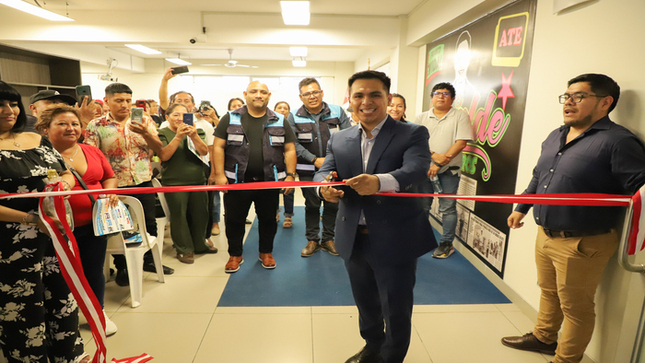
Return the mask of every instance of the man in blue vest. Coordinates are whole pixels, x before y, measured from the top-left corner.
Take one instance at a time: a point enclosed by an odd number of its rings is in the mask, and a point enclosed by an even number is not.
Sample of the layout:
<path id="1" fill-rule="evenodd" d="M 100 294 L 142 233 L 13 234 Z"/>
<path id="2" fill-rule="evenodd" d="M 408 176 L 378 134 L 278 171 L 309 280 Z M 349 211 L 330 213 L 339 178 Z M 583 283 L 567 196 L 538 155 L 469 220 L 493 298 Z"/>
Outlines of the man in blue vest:
<path id="1" fill-rule="evenodd" d="M 324 94 L 316 78 L 305 78 L 299 84 L 300 98 L 303 104 L 296 113 L 290 115 L 289 122 L 296 135 L 295 145 L 298 159 L 297 170 L 301 181 L 312 181 L 314 173 L 321 167 L 325 159 L 328 141 L 333 133 L 351 126 L 347 116 L 341 107 L 323 102 Z M 320 214 L 321 200 L 316 194 L 315 188 L 301 188 L 305 201 L 306 235 L 309 244 L 301 251 L 302 258 L 311 256 L 322 248 L 333 255 L 337 255 L 334 242 L 334 231 L 338 205 L 325 201 L 322 216 L 323 231 L 320 237 Z"/>
<path id="2" fill-rule="evenodd" d="M 247 105 L 228 113 L 222 117 L 214 133 L 215 137 L 211 162 L 212 168 L 211 180 L 220 185 L 268 181 L 295 181 L 296 160 L 295 137 L 288 123 L 281 114 L 275 113 L 267 107 L 271 94 L 266 85 L 254 80 L 244 93 Z M 259 222 L 259 258 L 264 268 L 272 269 L 277 266 L 272 254 L 274 238 L 277 230 L 277 222 L 275 216 L 279 201 L 279 189 L 263 189 L 261 190 L 242 190 L 230 191 L 224 195 L 224 203 L 226 234 L 229 246 L 228 250 L 230 257 L 224 272 L 231 273 L 237 272 L 244 261 L 242 256 L 246 217 L 253 202 Z M 292 192 L 291 188 L 285 190 L 285 194 Z"/>

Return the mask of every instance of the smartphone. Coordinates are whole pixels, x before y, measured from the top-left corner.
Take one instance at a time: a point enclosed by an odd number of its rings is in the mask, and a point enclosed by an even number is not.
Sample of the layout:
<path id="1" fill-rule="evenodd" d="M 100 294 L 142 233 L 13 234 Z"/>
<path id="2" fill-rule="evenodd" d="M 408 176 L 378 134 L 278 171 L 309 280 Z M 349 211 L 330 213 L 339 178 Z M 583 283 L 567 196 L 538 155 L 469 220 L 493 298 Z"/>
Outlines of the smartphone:
<path id="1" fill-rule="evenodd" d="M 142 123 L 143 121 L 143 108 L 139 107 L 133 107 L 132 110 L 131 117 L 131 121 L 134 122 Z"/>
<path id="2" fill-rule="evenodd" d="M 143 108 L 144 112 L 148 111 L 147 110 L 147 104 L 145 100 L 137 100 L 135 105 L 137 106 L 135 107 Z"/>
<path id="3" fill-rule="evenodd" d="M 193 126 L 193 119 L 194 115 L 192 113 L 188 113 L 188 112 L 183 114 L 183 123 L 187 124 L 188 125 Z"/>
<path id="4" fill-rule="evenodd" d="M 208 108 L 212 108 L 210 101 L 204 100 L 202 101 L 201 101 L 199 109 L 200 109 L 200 112 L 202 112 L 206 110 Z"/>
<path id="5" fill-rule="evenodd" d="M 91 87 L 88 85 L 78 85 L 80 86 L 76 86 L 76 92 L 77 98 L 79 105 L 83 102 L 83 99 L 86 95 L 88 98 L 88 102 L 90 102 L 93 100 L 91 92 Z"/>
<path id="6" fill-rule="evenodd" d="M 175 74 L 180 74 L 189 72 L 188 66 L 179 66 L 177 67 L 173 67 L 172 72 L 172 74 L 177 75 Z"/>

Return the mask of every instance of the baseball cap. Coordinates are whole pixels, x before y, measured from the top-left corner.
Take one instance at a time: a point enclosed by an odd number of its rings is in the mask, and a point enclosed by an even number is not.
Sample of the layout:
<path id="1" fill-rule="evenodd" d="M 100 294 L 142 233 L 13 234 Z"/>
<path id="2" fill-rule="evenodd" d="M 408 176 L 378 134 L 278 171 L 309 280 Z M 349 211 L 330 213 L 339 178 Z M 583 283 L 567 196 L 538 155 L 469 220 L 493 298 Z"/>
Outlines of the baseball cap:
<path id="1" fill-rule="evenodd" d="M 30 98 L 30 104 L 34 104 L 34 103 L 42 100 L 46 100 L 57 99 L 73 107 L 77 102 L 74 97 L 68 95 L 62 94 L 55 90 L 42 90 L 34 94 Z"/>

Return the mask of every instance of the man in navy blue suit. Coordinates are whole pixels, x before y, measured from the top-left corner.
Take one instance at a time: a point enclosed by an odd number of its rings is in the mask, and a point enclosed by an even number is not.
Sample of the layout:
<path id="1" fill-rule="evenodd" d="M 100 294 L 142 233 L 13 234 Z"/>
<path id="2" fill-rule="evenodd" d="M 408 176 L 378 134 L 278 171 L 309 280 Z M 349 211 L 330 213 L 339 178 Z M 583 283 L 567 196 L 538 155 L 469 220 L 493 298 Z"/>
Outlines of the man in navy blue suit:
<path id="1" fill-rule="evenodd" d="M 345 363 L 403 363 L 410 342 L 413 299 L 417 258 L 438 246 L 419 198 L 390 197 L 374 195 L 378 192 L 414 192 L 416 184 L 425 180 L 430 165 L 429 136 L 426 128 L 414 124 L 397 122 L 387 115 L 387 107 L 391 101 L 390 80 L 383 72 L 365 71 L 354 74 L 349 80 L 351 106 L 360 120 L 359 125 L 333 133 L 328 143 L 326 159 L 313 180 L 324 181 L 333 171 L 346 185 L 337 188 L 321 187 L 320 193 L 327 201 L 340 203 L 336 221 L 336 248 L 346 265 L 355 301 L 359 311 L 359 329 L 367 344 L 362 350 L 348 359 Z"/>

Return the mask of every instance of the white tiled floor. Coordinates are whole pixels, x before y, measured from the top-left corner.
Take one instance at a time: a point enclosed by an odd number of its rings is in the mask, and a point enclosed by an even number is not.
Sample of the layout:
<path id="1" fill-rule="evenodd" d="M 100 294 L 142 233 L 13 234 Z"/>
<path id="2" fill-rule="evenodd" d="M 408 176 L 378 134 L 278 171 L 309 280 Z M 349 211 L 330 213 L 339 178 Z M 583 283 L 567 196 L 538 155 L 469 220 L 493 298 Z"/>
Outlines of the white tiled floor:
<path id="1" fill-rule="evenodd" d="M 142 304 L 136 310 L 130 307 L 129 288 L 117 286 L 112 280 L 106 284 L 105 310 L 119 328 L 119 332 L 107 340 L 108 359 L 132 357 L 146 352 L 155 358 L 152 362 L 189 363 L 342 363 L 365 345 L 358 332 L 358 316 L 356 307 L 216 307 L 228 279 L 222 269 L 228 258 L 226 251 L 226 238 L 223 234 L 213 238 L 221 252 L 215 255 L 200 255 L 194 265 L 185 265 L 176 260 L 169 239 L 165 245 L 164 264 L 175 268 L 175 274 L 167 276 L 165 284 L 159 283 L 152 274 L 146 274 Z M 539 354 L 515 351 L 502 346 L 499 338 L 509 335 L 520 335 L 530 331 L 533 323 L 513 304 L 497 305 L 465 305 L 415 306 L 412 337 L 406 363 L 546 363 L 551 357 Z M 88 353 L 96 351 L 88 326 L 83 324 L 82 331 Z M 297 192 L 296 204 L 302 205 L 301 195 Z"/>
<path id="2" fill-rule="evenodd" d="M 108 361 L 114 358 L 121 359 L 147 353 L 154 357 L 153 363 L 342 363 L 365 345 L 358 332 L 358 315 L 355 306 L 325 307 L 216 307 L 228 280 L 223 268 L 228 258 L 225 235 L 223 230 L 221 236 L 212 238 L 221 252 L 215 255 L 199 255 L 194 265 L 186 265 L 177 261 L 168 236 L 165 244 L 164 264 L 175 268 L 175 274 L 166 277 L 166 283 L 159 283 L 152 274 L 146 273 L 141 307 L 131 308 L 128 287 L 118 287 L 112 280 L 106 284 L 105 310 L 119 328 L 115 335 L 107 339 Z M 411 343 L 405 363 L 546 363 L 551 357 L 536 353 L 515 351 L 501 346 L 500 337 L 511 335 L 521 335 L 531 330 L 533 323 L 513 304 L 490 305 L 419 305 L 414 308 Z M 86 351 L 93 354 L 96 349 L 88 326 L 85 322 L 80 329 L 86 344 Z M 304 205 L 301 193 L 296 193 L 296 205 Z M 584 363 L 592 362 L 586 357 Z"/>

